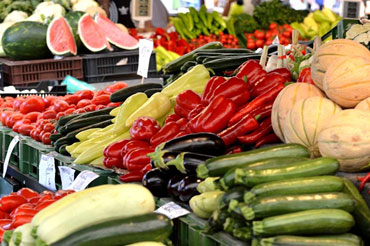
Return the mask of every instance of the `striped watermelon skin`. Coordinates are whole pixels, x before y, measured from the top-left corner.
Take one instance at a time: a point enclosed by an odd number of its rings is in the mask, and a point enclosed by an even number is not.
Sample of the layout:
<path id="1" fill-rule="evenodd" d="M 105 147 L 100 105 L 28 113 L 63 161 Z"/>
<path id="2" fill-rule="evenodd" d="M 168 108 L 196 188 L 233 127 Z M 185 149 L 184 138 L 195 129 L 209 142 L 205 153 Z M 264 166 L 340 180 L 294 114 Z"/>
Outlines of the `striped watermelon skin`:
<path id="1" fill-rule="evenodd" d="M 72 29 L 73 34 L 75 39 L 76 44 L 79 50 L 83 45 L 81 41 L 80 37 L 77 32 L 78 30 L 78 23 L 80 19 L 85 13 L 81 11 L 75 11 L 69 13 L 64 16 L 67 20 Z"/>
<path id="2" fill-rule="evenodd" d="M 48 58 L 52 56 L 52 55 L 47 46 L 46 39 L 47 30 L 48 26 L 37 22 L 24 21 L 26 22 L 22 22 L 16 23 L 7 29 L 4 34 L 2 38 L 2 46 L 4 51 L 7 56 L 15 60 L 28 60 Z"/>

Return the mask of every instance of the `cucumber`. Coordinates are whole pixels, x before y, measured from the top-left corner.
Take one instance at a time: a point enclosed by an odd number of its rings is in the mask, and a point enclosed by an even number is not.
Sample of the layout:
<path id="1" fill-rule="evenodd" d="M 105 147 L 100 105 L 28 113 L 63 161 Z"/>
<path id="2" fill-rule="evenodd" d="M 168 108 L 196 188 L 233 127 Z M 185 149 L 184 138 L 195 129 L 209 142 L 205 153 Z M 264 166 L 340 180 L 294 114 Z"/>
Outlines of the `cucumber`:
<path id="1" fill-rule="evenodd" d="M 357 226 L 360 230 L 363 236 L 367 238 L 370 238 L 370 210 L 367 204 L 358 190 L 353 183 L 349 180 L 345 178 L 343 178 L 344 186 L 344 192 L 348 194 L 351 194 L 356 201 L 356 206 L 354 210 L 353 215 L 356 220 L 356 224 Z"/>
<path id="2" fill-rule="evenodd" d="M 243 187 L 236 187 L 226 192 L 223 196 L 220 203 L 220 208 L 221 208 L 227 207 L 231 200 L 243 201 L 244 191 L 245 193 L 245 188 Z"/>
<path id="3" fill-rule="evenodd" d="M 330 192 L 338 192 L 342 191 L 344 186 L 343 181 L 341 178 L 333 176 L 318 176 L 316 177 L 312 177 L 298 178 L 286 180 L 282 180 L 265 183 L 258 185 L 254 186 L 250 191 L 246 192 L 244 196 L 244 200 L 247 204 L 251 203 L 254 199 L 259 198 L 272 196 L 279 195 L 289 195 L 310 194 Z"/>
<path id="4" fill-rule="evenodd" d="M 149 89 L 143 92 L 147 95 L 148 98 L 155 94 L 155 93 L 163 91 L 162 90 L 162 88 L 152 88 L 154 89 Z"/>
<path id="5" fill-rule="evenodd" d="M 127 245 L 127 244 L 145 241 L 161 241 L 167 238 L 172 233 L 172 221 L 167 217 L 163 215 L 154 213 L 150 213 L 148 214 L 140 215 L 122 219 L 116 219 L 92 225 L 75 232 L 60 240 L 50 245 L 51 246 L 86 246 L 99 245 L 103 246 L 120 245 Z"/>
<path id="6" fill-rule="evenodd" d="M 194 66 L 197 65 L 197 62 L 193 61 L 189 61 L 185 63 L 181 66 L 180 71 L 183 72 L 187 72 L 189 68 Z"/>
<path id="7" fill-rule="evenodd" d="M 145 92 L 146 90 L 158 88 L 161 89 L 163 88 L 161 84 L 157 83 L 143 83 L 145 84 L 140 84 L 132 86 L 127 87 L 119 90 L 111 94 L 110 97 L 111 102 L 124 102 L 127 98 L 136 93 L 141 92 Z"/>
<path id="8" fill-rule="evenodd" d="M 60 133 L 65 135 L 75 130 L 88 126 L 94 125 L 97 123 L 101 123 L 101 122 L 110 120 L 114 118 L 114 117 L 108 114 L 105 115 L 93 116 L 92 117 L 76 119 L 71 121 L 67 123 L 64 127 L 60 128 Z"/>
<path id="9" fill-rule="evenodd" d="M 305 194 L 303 195 L 294 195 L 274 196 L 262 198 L 258 199 L 252 203 L 248 206 L 241 207 L 241 209 L 243 216 L 246 220 L 260 219 L 272 216 L 301 211 L 313 209 L 340 209 L 344 210 L 348 212 L 352 212 L 355 207 L 355 201 L 350 195 L 343 193 L 336 192 L 338 193 Z"/>
<path id="10" fill-rule="evenodd" d="M 51 134 L 50 136 L 50 140 L 53 142 L 57 141 L 58 139 L 64 136 L 65 135 L 63 135 L 59 133 L 54 133 L 56 134 Z"/>
<path id="11" fill-rule="evenodd" d="M 77 134 L 83 131 L 95 128 L 104 128 L 108 126 L 113 124 L 111 120 L 109 119 L 110 120 L 101 121 L 103 122 L 98 122 L 94 124 L 88 125 L 84 127 L 80 128 L 70 132 L 66 135 L 66 138 L 71 141 L 78 141 L 78 139 L 76 137 Z"/>
<path id="12" fill-rule="evenodd" d="M 300 162 L 302 162 L 308 160 L 308 158 L 300 157 L 290 158 L 292 157 L 283 157 L 281 158 L 273 158 L 264 160 L 251 164 L 246 165 L 245 169 L 246 168 L 250 170 L 255 170 L 272 169 L 284 167 L 287 167 L 295 165 Z M 234 186 L 235 182 L 235 169 L 230 169 L 219 181 L 222 188 L 226 190 Z"/>
<path id="13" fill-rule="evenodd" d="M 351 214 L 345 211 L 338 209 L 313 209 L 315 210 L 310 210 L 275 216 L 263 219 L 262 221 L 253 221 L 253 229 L 254 235 L 259 236 L 290 235 L 308 235 L 331 234 L 335 234 L 346 233 L 354 226 L 355 222 Z"/>
<path id="14" fill-rule="evenodd" d="M 248 60 L 252 59 L 256 59 L 260 60 L 261 54 L 255 53 L 257 54 L 253 54 L 242 56 L 226 58 L 222 58 L 203 63 L 204 66 L 215 71 L 220 71 L 231 70 L 235 69 L 241 65 L 243 63 Z"/>
<path id="15" fill-rule="evenodd" d="M 163 67 L 163 70 L 164 74 L 168 74 L 178 72 L 183 64 L 187 62 L 187 61 L 191 61 L 193 58 L 193 54 L 199 51 L 199 50 L 214 49 L 220 49 L 223 47 L 222 43 L 218 42 L 210 42 L 176 59 L 167 64 Z"/>
<path id="16" fill-rule="evenodd" d="M 299 165 L 274 169 L 257 170 L 239 169 L 239 168 L 235 170 L 235 183 L 249 187 L 252 187 L 259 184 L 273 181 L 290 179 L 300 177 L 309 177 L 325 175 L 329 175 L 333 174 L 337 172 L 339 168 L 339 164 L 337 160 L 332 158 L 326 157 L 323 157 L 299 163 Z"/>
<path id="17" fill-rule="evenodd" d="M 310 154 L 309 150 L 305 147 L 301 145 L 297 144 L 283 144 L 257 149 L 240 153 L 228 155 L 225 155 L 209 159 L 205 163 L 198 166 L 197 171 L 197 175 L 201 178 L 205 178 L 209 176 L 214 177 L 222 176 L 230 169 L 241 167 L 260 161 L 273 158 L 290 157 L 292 158 L 297 157 L 304 157 L 308 158 Z"/>
<path id="18" fill-rule="evenodd" d="M 325 238 L 313 237 L 291 236 L 279 236 L 268 238 L 262 239 L 260 243 L 261 246 L 361 246 L 361 244 L 353 242 L 348 241 L 344 239 L 338 238 L 335 237 L 338 235 L 334 235 L 336 236 L 332 238 Z"/>

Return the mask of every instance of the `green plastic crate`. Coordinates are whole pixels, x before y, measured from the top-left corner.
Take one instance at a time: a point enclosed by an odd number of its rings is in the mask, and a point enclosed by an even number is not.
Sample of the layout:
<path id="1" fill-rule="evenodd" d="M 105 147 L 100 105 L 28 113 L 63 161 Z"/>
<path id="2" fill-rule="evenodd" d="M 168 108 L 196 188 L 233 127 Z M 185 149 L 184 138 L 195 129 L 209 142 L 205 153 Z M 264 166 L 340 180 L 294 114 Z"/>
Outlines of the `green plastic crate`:
<path id="1" fill-rule="evenodd" d="M 6 153 L 7 149 L 7 146 L 5 146 L 5 135 L 9 133 L 10 131 L 11 133 L 11 129 L 8 128 L 3 126 L 0 126 L 0 143 L 1 149 L 0 158 L 2 162 L 5 160 Z"/>
<path id="2" fill-rule="evenodd" d="M 6 156 L 7 150 L 10 144 L 14 137 L 18 135 L 19 137 L 19 141 L 15 146 L 10 157 L 9 161 L 9 165 L 19 168 L 20 164 L 19 153 L 20 146 L 22 143 L 24 141 L 22 136 L 12 131 L 8 132 L 9 133 L 4 134 L 3 144 L 4 146 L 3 157 L 2 161 L 4 161 Z"/>

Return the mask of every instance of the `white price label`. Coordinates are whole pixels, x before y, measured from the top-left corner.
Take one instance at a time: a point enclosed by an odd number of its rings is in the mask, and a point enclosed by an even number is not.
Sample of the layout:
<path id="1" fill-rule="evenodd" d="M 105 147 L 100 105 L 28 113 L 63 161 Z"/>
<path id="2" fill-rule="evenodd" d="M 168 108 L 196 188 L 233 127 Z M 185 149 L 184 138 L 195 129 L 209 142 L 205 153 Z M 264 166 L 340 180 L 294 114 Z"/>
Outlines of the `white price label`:
<path id="1" fill-rule="evenodd" d="M 139 62 L 137 74 L 143 77 L 147 78 L 148 76 L 148 71 L 150 59 L 153 49 L 153 42 L 152 40 L 144 39 L 140 39 L 139 42 Z"/>
<path id="2" fill-rule="evenodd" d="M 74 180 L 74 176 L 75 170 L 69 167 L 65 166 L 60 166 L 58 167 L 59 169 L 61 178 L 62 188 L 64 190 L 68 189 L 68 187 L 72 184 Z"/>
<path id="3" fill-rule="evenodd" d="M 39 183 L 47 188 L 52 190 L 56 190 L 55 179 L 56 170 L 55 167 L 55 161 L 53 157 L 48 155 L 42 155 L 41 158 L 39 165 Z"/>
<path id="4" fill-rule="evenodd" d="M 85 170 L 79 174 L 73 182 L 68 188 L 70 190 L 80 191 L 85 189 L 92 181 L 99 177 L 100 176 L 95 173 L 91 171 Z"/>
<path id="5" fill-rule="evenodd" d="M 8 148 L 4 162 L 3 169 L 3 177 L 4 179 L 8 168 L 9 163 L 11 154 L 13 151 L 16 145 L 19 141 L 19 136 L 15 136 L 10 143 Z"/>
<path id="6" fill-rule="evenodd" d="M 279 40 L 279 38 L 280 37 L 276 36 L 273 41 L 272 44 L 277 45 L 281 44 L 280 43 Z"/>
<path id="7" fill-rule="evenodd" d="M 190 213 L 189 211 L 183 208 L 174 202 L 170 202 L 165 204 L 156 210 L 155 211 L 156 213 L 160 213 L 165 215 L 171 219 L 171 220 L 188 214 Z"/>

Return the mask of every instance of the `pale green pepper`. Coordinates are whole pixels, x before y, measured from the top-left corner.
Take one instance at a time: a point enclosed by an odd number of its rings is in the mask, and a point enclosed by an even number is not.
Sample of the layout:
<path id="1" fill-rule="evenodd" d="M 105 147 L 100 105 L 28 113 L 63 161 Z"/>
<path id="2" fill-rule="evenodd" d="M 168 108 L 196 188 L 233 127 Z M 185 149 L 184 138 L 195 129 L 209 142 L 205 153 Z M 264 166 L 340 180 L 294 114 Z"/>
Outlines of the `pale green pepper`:
<path id="1" fill-rule="evenodd" d="M 211 191 L 200 194 L 200 195 L 193 196 L 189 202 L 189 204 L 194 213 L 199 217 L 204 218 L 206 219 L 210 217 L 215 210 L 219 208 L 219 205 L 222 198 L 225 193 L 225 192 L 218 190 L 214 191 Z"/>

